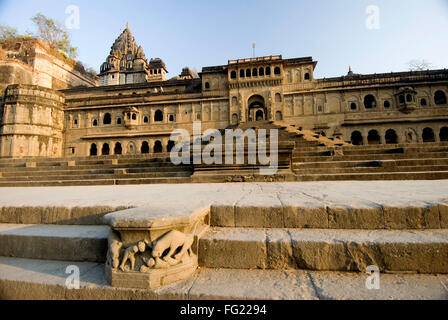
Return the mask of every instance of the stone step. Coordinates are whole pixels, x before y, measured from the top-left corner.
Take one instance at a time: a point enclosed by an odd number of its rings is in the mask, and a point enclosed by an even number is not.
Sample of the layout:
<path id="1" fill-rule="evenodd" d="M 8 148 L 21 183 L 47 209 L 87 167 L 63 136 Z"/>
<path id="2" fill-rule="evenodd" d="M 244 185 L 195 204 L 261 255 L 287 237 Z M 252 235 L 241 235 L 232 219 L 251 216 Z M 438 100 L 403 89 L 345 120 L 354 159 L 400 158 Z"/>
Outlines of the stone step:
<path id="1" fill-rule="evenodd" d="M 74 172 L 70 175 L 55 175 L 57 176 L 41 174 L 43 175 L 21 176 L 16 176 L 4 177 L 0 178 L 0 181 L 43 181 L 49 181 L 58 180 L 62 181 L 79 180 L 91 180 L 122 179 L 133 179 L 156 178 L 181 177 L 187 177 L 191 176 L 191 172 L 163 172 L 159 173 L 155 172 L 143 173 L 132 173 L 124 174 L 120 173 L 112 174 L 93 174 L 87 175 Z"/>
<path id="2" fill-rule="evenodd" d="M 199 242 L 199 266 L 209 268 L 252 269 L 295 269 L 323 271 L 355 271 L 364 272 L 368 266 L 374 265 L 384 272 L 448 273 L 448 230 L 401 231 L 393 230 L 339 230 L 317 229 L 259 229 L 237 228 L 212 228 Z"/>
<path id="3" fill-rule="evenodd" d="M 443 165 L 448 165 L 448 158 L 423 158 L 421 159 L 409 159 L 387 160 L 366 160 L 344 161 L 331 161 L 309 162 L 293 162 L 293 168 L 295 169 L 299 168 L 303 169 L 308 168 L 312 169 L 317 168 L 341 168 L 364 167 L 387 167 L 410 166 L 417 166 L 432 165 L 436 166 Z"/>
<path id="4" fill-rule="evenodd" d="M 89 169 L 85 169 L 73 168 L 67 169 L 57 168 L 45 170 L 11 170 L 3 171 L 2 174 L 3 177 L 35 176 L 43 175 L 47 176 L 68 175 L 77 175 L 100 174 L 114 174 L 115 170 L 126 170 L 127 173 L 167 173 L 186 172 L 191 169 L 184 167 L 141 167 L 141 168 L 118 166 L 119 167 L 100 169 L 101 168 Z"/>
<path id="5" fill-rule="evenodd" d="M 318 174 L 355 173 L 366 173 L 389 172 L 413 172 L 436 171 L 448 171 L 448 165 L 440 166 L 432 166 L 397 166 L 375 167 L 363 167 L 341 168 L 317 168 L 313 169 L 309 168 L 303 169 L 298 166 L 293 166 L 294 172 L 299 175 L 304 174 Z"/>
<path id="6" fill-rule="evenodd" d="M 292 162 L 308 162 L 331 161 L 342 161 L 365 160 L 385 160 L 408 159 L 435 158 L 447 158 L 448 154 L 444 152 L 438 153 L 437 152 L 431 153 L 423 153 L 405 154 L 372 154 L 364 155 L 330 156 L 319 156 L 297 157 L 292 157 Z"/>
<path id="7" fill-rule="evenodd" d="M 389 147 L 377 148 L 365 149 L 359 148 L 355 146 L 351 147 L 346 147 L 342 148 L 344 155 L 354 155 L 377 154 L 395 154 L 406 153 L 404 154 L 413 153 L 417 153 L 424 152 L 428 153 L 437 152 L 448 152 L 448 146 L 427 146 L 422 144 L 422 145 L 414 147 Z M 312 156 L 318 156 L 319 154 L 332 151 L 335 148 L 325 147 L 319 147 L 317 148 L 295 148 L 293 152 L 293 156 L 297 157 Z"/>
<path id="8" fill-rule="evenodd" d="M 401 299 L 410 300 L 446 300 L 446 289 L 448 285 L 448 275 L 408 274 L 380 274 L 380 289 L 370 291 L 366 286 L 368 274 L 351 272 L 325 272 L 294 270 L 256 270 L 200 268 L 193 277 L 185 281 L 162 288 L 150 290 L 138 290 L 112 287 L 105 281 L 104 264 L 82 262 L 74 264 L 80 269 L 80 290 L 69 290 L 66 285 L 68 267 L 73 266 L 73 262 L 36 260 L 0 257 L 0 300 L 20 299 L 39 300 L 45 299 L 76 300 L 175 300 L 235 300 L 319 300 L 397 300 Z"/>
<path id="9" fill-rule="evenodd" d="M 123 185 L 151 184 L 172 184 L 191 183 L 191 177 L 173 177 L 171 178 L 147 178 L 127 179 L 123 178 L 119 179 L 104 179 L 82 180 L 65 180 L 43 181 L 0 181 L 0 187 L 29 187 L 52 186 L 88 186 Z"/>
<path id="10" fill-rule="evenodd" d="M 416 171 L 414 172 L 382 172 L 374 173 L 376 172 L 364 173 L 350 173 L 328 174 L 323 173 L 321 174 L 296 174 L 296 181 L 306 182 L 307 181 L 344 181 L 357 180 L 361 181 L 380 180 L 435 180 L 448 179 L 448 171 Z"/>
<path id="11" fill-rule="evenodd" d="M 136 161 L 131 162 L 127 161 L 119 161 L 115 163 L 111 161 L 101 161 L 79 162 L 75 161 L 75 165 L 68 166 L 68 162 L 34 162 L 36 161 L 26 162 L 29 164 L 34 164 L 27 167 L 25 163 L 2 165 L 0 166 L 0 170 L 10 169 L 11 170 L 30 170 L 57 169 L 65 169 L 67 170 L 79 168 L 90 169 L 88 168 L 109 167 L 118 167 L 116 166 L 125 167 L 176 167 L 170 160 L 164 161 Z"/>
<path id="12" fill-rule="evenodd" d="M 105 226 L 75 226 L 53 225 L 36 225 L 14 224 L 0 224 L 0 256 L 23 258 L 73 261 L 104 262 L 106 257 L 107 245 L 107 239 L 109 231 L 109 227 Z"/>

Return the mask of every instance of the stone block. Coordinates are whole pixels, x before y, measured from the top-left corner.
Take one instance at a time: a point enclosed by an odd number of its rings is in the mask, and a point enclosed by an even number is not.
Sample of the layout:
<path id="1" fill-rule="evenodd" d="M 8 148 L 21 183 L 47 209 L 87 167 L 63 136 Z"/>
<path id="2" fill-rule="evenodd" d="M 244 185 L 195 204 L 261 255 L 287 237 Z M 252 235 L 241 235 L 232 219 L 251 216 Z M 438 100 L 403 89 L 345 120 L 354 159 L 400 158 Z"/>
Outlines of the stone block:
<path id="1" fill-rule="evenodd" d="M 35 168 L 37 167 L 37 163 L 35 162 L 26 162 L 25 165 L 26 168 Z"/>
<path id="2" fill-rule="evenodd" d="M 384 229 L 384 220 L 383 211 L 381 207 L 364 208 L 338 207 L 328 207 L 328 227 L 331 229 Z"/>
<path id="3" fill-rule="evenodd" d="M 235 225 L 235 210 L 234 206 L 230 206 L 212 205 L 211 208 L 210 222 L 211 226 L 216 227 L 234 227 Z"/>
<path id="4" fill-rule="evenodd" d="M 283 206 L 284 218 L 284 228 L 328 228 L 328 216 L 326 208 L 307 208 L 292 206 Z"/>

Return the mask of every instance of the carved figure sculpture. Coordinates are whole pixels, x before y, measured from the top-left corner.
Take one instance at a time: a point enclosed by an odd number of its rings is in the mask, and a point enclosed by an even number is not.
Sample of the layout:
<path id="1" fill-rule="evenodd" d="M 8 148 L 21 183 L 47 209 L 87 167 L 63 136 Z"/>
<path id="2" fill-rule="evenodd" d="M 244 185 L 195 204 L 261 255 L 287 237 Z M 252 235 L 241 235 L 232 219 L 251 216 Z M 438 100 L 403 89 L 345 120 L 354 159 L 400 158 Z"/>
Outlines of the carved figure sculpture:
<path id="1" fill-rule="evenodd" d="M 109 236 L 108 237 L 108 241 L 109 249 L 107 255 L 107 261 L 113 269 L 117 269 L 119 265 L 120 260 L 120 252 L 122 248 L 123 245 L 121 241 L 119 236 L 114 232 L 110 232 Z"/>
<path id="2" fill-rule="evenodd" d="M 120 268 L 123 271 L 125 271 L 126 264 L 128 260 L 130 261 L 131 265 L 131 266 L 130 270 L 133 271 L 135 267 L 135 263 L 136 259 L 135 258 L 135 254 L 139 252 L 142 253 L 146 251 L 146 247 L 149 243 L 145 240 L 146 241 L 139 241 L 137 245 L 133 245 L 125 249 L 123 259 Z"/>
<path id="3" fill-rule="evenodd" d="M 155 262 L 155 268 L 160 269 L 166 268 L 170 266 L 178 264 L 187 253 L 191 256 L 192 252 L 191 247 L 194 241 L 194 236 L 197 225 L 196 222 L 193 232 L 189 234 L 185 234 L 176 230 L 169 231 L 159 238 L 158 238 L 153 246 L 152 251 L 152 256 Z M 168 253 L 162 258 L 162 256 L 168 249 Z M 182 247 L 180 251 L 177 254 L 176 251 L 181 247 Z"/>

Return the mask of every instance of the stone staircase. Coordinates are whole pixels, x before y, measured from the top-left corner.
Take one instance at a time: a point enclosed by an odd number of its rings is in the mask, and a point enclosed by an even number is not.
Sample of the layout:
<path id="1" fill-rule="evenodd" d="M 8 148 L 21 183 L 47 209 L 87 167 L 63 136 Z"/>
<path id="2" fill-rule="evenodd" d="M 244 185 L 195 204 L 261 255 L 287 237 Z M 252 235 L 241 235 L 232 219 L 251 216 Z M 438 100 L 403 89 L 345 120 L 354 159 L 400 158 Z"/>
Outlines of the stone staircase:
<path id="1" fill-rule="evenodd" d="M 87 157 L 81 158 L 47 158 L 25 159 L 0 159 L 0 187 L 65 186 L 88 185 L 116 185 L 137 184 L 182 183 L 189 182 L 192 170 L 189 166 L 177 166 L 171 163 L 169 154 L 156 154 L 152 155 Z"/>
<path id="2" fill-rule="evenodd" d="M 342 147 L 337 149 L 337 154 L 333 148 L 321 147 L 297 148 L 293 151 L 292 160 L 292 168 L 296 176 L 297 181 L 365 180 L 432 180 L 448 178 L 448 143 L 444 142 L 437 143 L 413 144 L 378 145 Z"/>
<path id="3" fill-rule="evenodd" d="M 370 210 L 352 210 L 340 215 L 297 207 L 229 207 L 216 205 L 210 208 L 210 229 L 199 241 L 198 247 L 200 268 L 192 278 L 179 283 L 153 290 L 140 290 L 111 287 L 105 279 L 104 268 L 109 227 L 89 224 L 98 222 L 97 217 L 85 220 L 84 225 L 37 224 L 0 223 L 0 299 L 284 299 L 448 299 L 448 221 L 441 221 L 436 208 L 420 211 L 423 219 L 416 218 L 416 210 L 411 208 L 403 209 L 386 219 L 378 219 L 378 212 Z M 365 288 L 366 268 L 370 265 L 377 265 L 381 271 L 381 290 L 369 290 Z M 67 266 L 76 265 L 80 269 L 81 287 L 78 291 L 65 288 Z M 62 223 L 55 217 L 53 223 Z M 23 223 L 30 223 L 29 219 L 24 219 Z"/>

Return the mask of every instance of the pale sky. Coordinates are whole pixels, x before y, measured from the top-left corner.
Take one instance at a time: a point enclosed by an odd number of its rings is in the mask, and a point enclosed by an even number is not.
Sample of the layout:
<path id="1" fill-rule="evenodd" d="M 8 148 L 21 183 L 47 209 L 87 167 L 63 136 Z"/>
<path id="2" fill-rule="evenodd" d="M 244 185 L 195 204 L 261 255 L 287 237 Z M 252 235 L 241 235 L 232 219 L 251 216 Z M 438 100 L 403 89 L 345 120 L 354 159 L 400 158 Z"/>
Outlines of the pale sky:
<path id="1" fill-rule="evenodd" d="M 413 59 L 424 59 L 432 63 L 434 69 L 448 67 L 448 0 L 225 0 L 165 0 L 161 1 L 49 0 L 0 0 L 0 23 L 16 27 L 23 33 L 27 30 L 34 30 L 29 18 L 39 12 L 65 23 L 67 18 L 66 9 L 70 4 L 79 7 L 80 29 L 70 29 L 73 45 L 79 48 L 79 60 L 98 71 L 101 64 L 106 58 L 114 41 L 128 22 L 138 44 L 142 46 L 147 58 L 160 57 L 166 62 L 170 77 L 179 75 L 183 66 L 195 67 L 200 71 L 202 67 L 227 64 L 228 60 L 253 56 L 252 43 L 256 42 L 256 56 L 283 54 L 284 58 L 311 56 L 318 61 L 315 77 L 328 77 L 345 75 L 350 64 L 354 72 L 365 74 L 407 70 L 409 61 Z M 366 11 L 369 6 L 375 6 L 380 14 L 374 16 Z M 378 29 L 366 28 L 366 20 L 375 25 Z"/>

